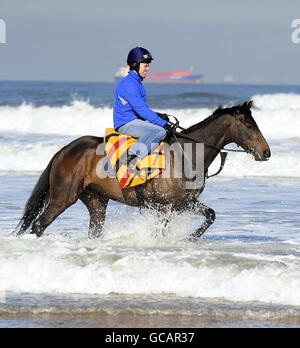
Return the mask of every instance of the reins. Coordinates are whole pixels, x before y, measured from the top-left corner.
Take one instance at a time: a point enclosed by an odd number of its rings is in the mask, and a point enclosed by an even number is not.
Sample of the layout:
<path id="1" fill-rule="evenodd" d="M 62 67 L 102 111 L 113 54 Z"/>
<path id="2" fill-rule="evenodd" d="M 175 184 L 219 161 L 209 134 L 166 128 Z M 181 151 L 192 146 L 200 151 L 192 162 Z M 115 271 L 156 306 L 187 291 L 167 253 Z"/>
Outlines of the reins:
<path id="1" fill-rule="evenodd" d="M 175 123 L 168 121 L 168 122 L 173 128 L 171 134 L 173 134 L 177 142 L 179 143 L 177 136 L 196 143 L 202 143 L 207 146 L 212 148 L 220 152 L 221 160 L 220 168 L 219 169 L 216 173 L 212 175 L 208 175 L 208 173 L 206 173 L 206 177 L 207 179 L 218 175 L 221 173 L 225 165 L 226 160 L 228 155 L 228 152 L 245 153 L 249 153 L 249 151 L 232 149 L 227 149 L 223 147 L 222 148 L 211 144 L 205 141 L 198 139 L 196 139 L 185 134 L 176 131 L 177 127 L 183 131 L 187 131 L 188 130 L 184 128 L 179 125 L 179 121 L 176 117 L 172 115 L 167 115 L 174 118 L 176 123 Z M 238 118 L 236 114 L 233 115 L 236 119 L 236 132 L 240 131 L 240 132 L 243 138 L 244 137 L 239 126 L 239 122 Z"/>
<path id="2" fill-rule="evenodd" d="M 174 127 L 174 130 L 172 130 L 172 134 L 176 135 L 182 138 L 192 141 L 196 143 L 202 143 L 209 147 L 213 148 L 220 151 L 230 152 L 247 153 L 249 152 L 244 150 L 231 149 L 227 149 L 223 147 L 221 148 L 211 144 L 203 140 L 199 139 L 198 140 L 185 134 L 178 132 L 175 129 L 178 128 L 182 130 L 182 131 L 186 131 L 188 130 L 184 128 L 180 126 L 179 127 L 179 122 L 177 118 L 175 116 L 169 115 L 167 116 L 171 116 L 176 119 L 176 123 L 170 122 L 171 121 L 168 122 L 171 126 L 175 126 Z M 240 129 L 238 126 L 238 119 L 236 115 L 232 115 L 235 117 L 236 117 L 236 122 L 237 120 L 236 127 L 238 127 Z M 178 121 L 178 125 L 177 123 Z"/>

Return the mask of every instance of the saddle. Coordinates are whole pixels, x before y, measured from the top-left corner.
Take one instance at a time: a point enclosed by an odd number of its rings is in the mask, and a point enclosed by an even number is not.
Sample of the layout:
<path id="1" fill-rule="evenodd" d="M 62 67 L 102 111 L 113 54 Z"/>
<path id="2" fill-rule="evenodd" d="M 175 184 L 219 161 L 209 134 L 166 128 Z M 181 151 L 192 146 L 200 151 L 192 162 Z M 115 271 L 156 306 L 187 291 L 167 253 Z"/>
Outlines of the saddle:
<path id="1" fill-rule="evenodd" d="M 122 134 L 111 128 L 107 128 L 105 134 L 104 143 L 105 141 L 105 153 L 113 171 L 119 183 L 121 189 L 123 189 L 140 185 L 162 173 L 165 168 L 165 156 L 163 142 L 160 143 L 157 148 L 142 160 L 139 159 L 136 166 L 136 171 L 132 173 L 128 169 L 127 165 L 121 164 L 119 160 L 137 140 L 130 136 Z"/>

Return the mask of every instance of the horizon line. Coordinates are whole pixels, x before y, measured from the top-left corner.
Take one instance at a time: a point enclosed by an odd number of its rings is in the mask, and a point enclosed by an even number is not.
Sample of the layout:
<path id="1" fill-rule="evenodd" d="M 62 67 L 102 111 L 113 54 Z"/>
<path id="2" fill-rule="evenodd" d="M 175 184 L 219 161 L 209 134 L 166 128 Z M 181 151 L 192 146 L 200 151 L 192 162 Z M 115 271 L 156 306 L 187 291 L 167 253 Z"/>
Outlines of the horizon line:
<path id="1" fill-rule="evenodd" d="M 244 85 L 253 86 L 283 86 L 300 87 L 300 82 L 299 84 L 293 83 L 290 84 L 285 82 L 273 82 L 275 83 L 269 82 L 227 82 L 222 81 L 218 82 L 203 82 L 197 86 L 210 85 L 215 85 L 238 86 L 246 86 Z M 0 83 L 3 82 L 24 82 L 57 83 L 106 83 L 115 84 L 119 82 L 111 80 L 110 81 L 90 80 L 62 80 L 40 79 L 0 79 Z M 167 84 L 161 84 L 164 85 L 169 85 Z"/>

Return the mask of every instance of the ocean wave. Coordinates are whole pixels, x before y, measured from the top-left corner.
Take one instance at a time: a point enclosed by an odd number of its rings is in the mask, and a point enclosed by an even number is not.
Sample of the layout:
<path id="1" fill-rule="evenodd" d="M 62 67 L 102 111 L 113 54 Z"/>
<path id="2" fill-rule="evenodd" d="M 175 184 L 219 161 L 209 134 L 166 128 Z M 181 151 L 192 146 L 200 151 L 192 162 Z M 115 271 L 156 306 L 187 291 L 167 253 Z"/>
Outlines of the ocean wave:
<path id="1" fill-rule="evenodd" d="M 277 93 L 273 94 L 255 95 L 251 98 L 254 102 L 256 107 L 261 110 L 277 111 L 284 110 L 296 110 L 300 111 L 300 95 L 292 93 L 287 94 L 283 93 Z"/>
<path id="2" fill-rule="evenodd" d="M 293 177 L 297 178 L 300 177 L 300 152 L 292 152 L 288 153 L 273 153 L 271 159 L 266 162 L 256 162 L 251 155 L 233 153 L 229 153 L 227 162 L 220 176 L 227 177 L 286 177 L 288 178 Z M 209 173 L 213 173 L 217 171 L 220 165 L 220 161 L 216 159 L 209 169 Z"/>
<path id="3" fill-rule="evenodd" d="M 6 106 L 0 106 L 0 133 L 60 135 L 74 136 L 89 135 L 103 136 L 106 127 L 113 127 L 113 112 L 111 107 L 96 107 L 92 105 L 87 101 L 79 100 L 75 100 L 69 105 L 65 105 L 60 107 L 54 106 L 44 106 L 36 107 L 31 104 L 24 103 L 18 107 Z M 300 95 L 290 94 L 275 94 L 271 95 L 257 95 L 253 96 L 254 104 L 253 115 L 259 126 L 262 132 L 268 140 L 281 140 L 293 138 L 299 138 L 300 120 Z M 161 110 L 175 116 L 179 119 L 184 128 L 201 121 L 213 113 L 214 109 L 206 108 L 200 108 L 198 109 L 167 109 Z"/>
<path id="4" fill-rule="evenodd" d="M 0 145 L 0 171 L 32 172 L 38 172 L 44 170 L 50 161 L 54 154 L 60 150 L 64 146 L 60 145 L 54 145 L 50 146 L 42 143 L 35 143 L 37 144 L 21 145 Z"/>
<path id="5" fill-rule="evenodd" d="M 97 315 L 101 315 L 103 322 L 106 315 L 114 318 L 120 315 L 128 315 L 128 318 L 139 316 L 156 316 L 156 321 L 162 316 L 179 316 L 184 317 L 189 321 L 191 316 L 204 318 L 205 317 L 212 318 L 226 322 L 230 319 L 236 321 L 252 320 L 289 322 L 295 325 L 300 323 L 300 314 L 297 308 L 290 306 L 260 304 L 258 303 L 236 303 L 217 300 L 190 298 L 185 298 L 167 295 L 154 295 L 150 296 L 132 295 L 119 295 L 85 296 L 72 294 L 71 296 L 54 295 L 50 296 L 22 294 L 23 295 L 7 295 L 0 304 L 0 315 L 18 315 L 23 314 L 37 316 L 47 314 L 48 316 L 53 315 L 67 316 Z M 14 304 L 17 299 L 18 305 Z"/>
<path id="6" fill-rule="evenodd" d="M 299 280 L 299 266 L 296 259 L 281 254 L 264 257 L 260 254 L 257 246 L 252 254 L 250 250 L 247 254 L 242 251 L 246 248 L 238 243 L 218 246 L 209 242 L 202 242 L 200 247 L 180 242 L 180 248 L 161 243 L 159 248 L 141 248 L 127 249 L 109 230 L 109 240 L 93 241 L 84 239 L 64 238 L 56 236 L 44 237 L 42 241 L 30 236 L 2 240 L 0 248 L 1 255 L 0 274 L 1 278 L 0 292 L 42 294 L 81 294 L 108 295 L 112 293 L 129 295 L 140 294 L 146 295 L 159 294 L 171 294 L 181 297 L 204 298 L 215 299 L 222 298 L 229 301 L 272 303 L 286 305 L 300 306 Z M 143 235 L 143 239 L 152 237 L 139 225 L 135 230 L 136 243 L 142 243 L 136 239 Z"/>
<path id="7" fill-rule="evenodd" d="M 24 103 L 19 107 L 4 106 L 0 107 L 0 133 L 10 133 L 60 135 L 98 135 L 103 132 L 106 127 L 112 127 L 112 109 L 104 107 L 100 108 L 93 107 L 88 101 L 75 100 L 69 105 L 65 105 L 61 107 L 46 106 L 36 107 L 31 104 Z"/>
<path id="8" fill-rule="evenodd" d="M 52 157 L 60 148 L 76 138 L 85 135 L 103 136 L 106 128 L 113 126 L 112 109 L 108 107 L 94 107 L 88 101 L 74 100 L 71 104 L 59 107 L 55 106 L 42 106 L 38 107 L 25 103 L 17 107 L 7 106 L 0 106 L 0 171 L 39 171 L 43 170 Z M 300 177 L 300 136 L 299 132 L 300 126 L 300 95 L 290 94 L 274 94 L 272 95 L 256 95 L 252 98 L 254 102 L 253 115 L 266 139 L 270 145 L 272 153 L 271 159 L 266 163 L 253 162 L 251 158 L 245 155 L 231 154 L 222 175 L 235 177 L 240 176 L 269 176 Z M 209 107 L 199 109 L 168 109 L 162 110 L 179 118 L 182 127 L 186 128 L 201 121 L 213 112 Z M 212 172 L 218 169 L 218 160 L 216 160 L 211 169 Z"/>
<path id="9" fill-rule="evenodd" d="M 300 151 L 280 152 L 279 151 L 272 154 L 271 160 L 264 162 L 258 162 L 254 160 L 252 156 L 240 153 L 229 153 L 226 164 L 220 176 L 227 177 L 259 177 L 263 176 L 276 177 L 300 177 Z M 38 143 L 25 145 L 18 144 L 4 145 L 0 144 L 0 171 L 33 172 L 39 172 L 44 170 L 55 153 L 67 144 L 48 145 L 47 143 L 39 142 Z M 211 174 L 218 171 L 220 164 L 219 158 L 217 158 L 210 167 L 209 172 Z"/>

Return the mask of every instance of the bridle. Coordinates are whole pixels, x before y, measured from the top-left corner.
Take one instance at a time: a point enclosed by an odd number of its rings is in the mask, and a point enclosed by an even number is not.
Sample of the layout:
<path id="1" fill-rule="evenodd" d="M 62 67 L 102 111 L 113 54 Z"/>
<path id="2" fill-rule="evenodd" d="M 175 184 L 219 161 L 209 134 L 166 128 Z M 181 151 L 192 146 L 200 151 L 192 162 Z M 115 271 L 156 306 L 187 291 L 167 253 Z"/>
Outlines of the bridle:
<path id="1" fill-rule="evenodd" d="M 176 131 L 177 127 L 178 128 L 184 131 L 188 130 L 180 126 L 179 127 L 179 122 L 177 118 L 172 115 L 167 115 L 175 118 L 175 123 L 169 121 L 168 123 L 173 127 L 172 133 L 176 140 L 179 143 L 177 136 L 191 141 L 195 143 L 202 143 L 207 146 L 219 151 L 221 158 L 221 163 L 220 168 L 217 173 L 209 176 L 206 172 L 206 178 L 210 178 L 220 174 L 224 167 L 227 158 L 228 152 L 245 153 L 256 155 L 256 148 L 254 147 L 253 149 L 248 146 L 246 137 L 242 130 L 240 126 L 240 121 L 238 116 L 239 114 L 238 112 L 234 112 L 231 116 L 235 117 L 236 139 L 238 139 L 238 135 L 240 134 L 242 140 L 244 140 L 248 150 L 227 149 L 223 147 L 222 148 L 211 144 L 205 141 L 200 139 L 196 139 L 185 134 Z"/>

